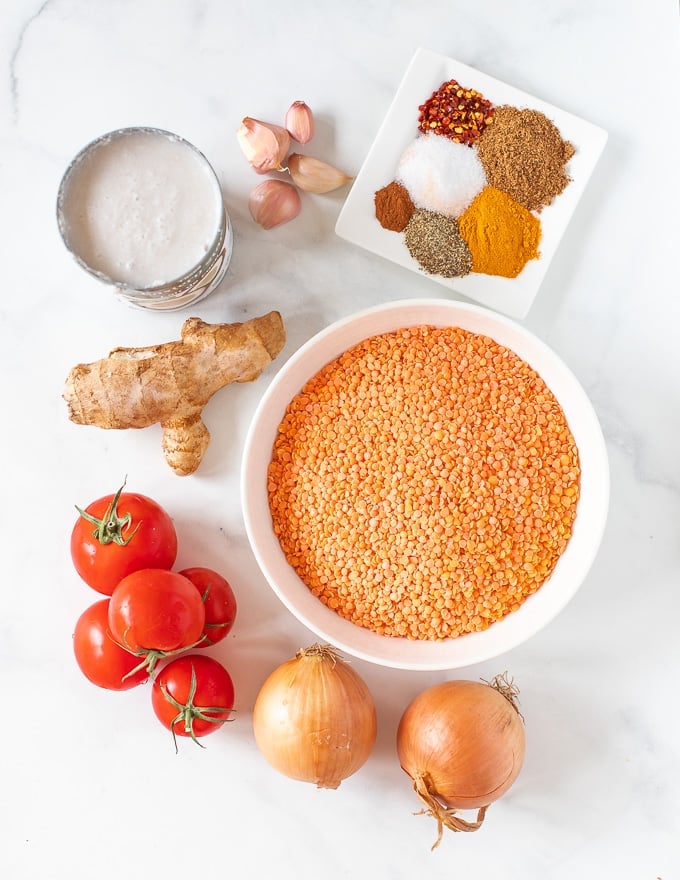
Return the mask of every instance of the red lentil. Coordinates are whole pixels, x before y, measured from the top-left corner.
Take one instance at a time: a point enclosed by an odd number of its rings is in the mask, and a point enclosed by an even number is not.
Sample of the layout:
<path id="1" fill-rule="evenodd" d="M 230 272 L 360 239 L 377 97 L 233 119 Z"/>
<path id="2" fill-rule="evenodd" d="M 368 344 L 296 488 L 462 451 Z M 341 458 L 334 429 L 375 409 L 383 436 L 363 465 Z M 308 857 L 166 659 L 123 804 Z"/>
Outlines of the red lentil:
<path id="1" fill-rule="evenodd" d="M 570 539 L 579 495 L 580 469 L 578 451 L 560 405 L 536 371 L 508 349 L 488 337 L 456 328 L 437 328 L 425 325 L 367 338 L 319 371 L 290 403 L 278 431 L 268 472 L 268 494 L 274 529 L 288 561 L 315 596 L 346 619 L 383 635 L 439 641 L 484 629 L 515 610 L 546 581 Z"/>

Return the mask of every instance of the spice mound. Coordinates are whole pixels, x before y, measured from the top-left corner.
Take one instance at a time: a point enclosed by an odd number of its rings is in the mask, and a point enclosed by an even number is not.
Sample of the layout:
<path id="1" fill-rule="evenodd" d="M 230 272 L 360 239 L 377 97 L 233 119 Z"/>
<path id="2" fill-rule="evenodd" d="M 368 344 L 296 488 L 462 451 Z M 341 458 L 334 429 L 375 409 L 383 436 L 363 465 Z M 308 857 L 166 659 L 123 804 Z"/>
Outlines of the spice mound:
<path id="1" fill-rule="evenodd" d="M 570 181 L 564 167 L 574 153 L 572 144 L 563 140 L 558 129 L 544 114 L 535 110 L 503 106 L 496 109 L 494 123 L 479 140 L 477 149 L 489 183 L 508 194 L 528 209 L 539 211 L 563 191 Z"/>
<path id="2" fill-rule="evenodd" d="M 434 133 L 464 144 L 471 145 L 494 119 L 493 105 L 475 90 L 463 87 L 453 79 L 442 84 L 419 108 L 418 129 L 424 133 Z"/>
<path id="3" fill-rule="evenodd" d="M 268 471 L 268 495 L 274 530 L 287 560 L 315 596 L 345 619 L 380 634 L 422 640 L 441 640 L 483 630 L 515 610 L 548 579 L 571 536 L 579 494 L 580 470 L 578 451 L 560 405 L 536 371 L 508 349 L 488 337 L 453 327 L 439 328 L 425 325 L 367 338 L 319 371 L 290 403 L 278 430 Z"/>
<path id="4" fill-rule="evenodd" d="M 392 182 L 375 193 L 375 200 L 376 216 L 383 228 L 393 231 L 400 232 L 404 230 L 414 211 L 414 206 L 407 190 L 396 181 Z"/>
<path id="5" fill-rule="evenodd" d="M 476 150 L 435 135 L 418 137 L 406 148 L 399 161 L 396 178 L 406 188 L 416 207 L 432 211 L 436 211 L 456 217 L 465 209 L 486 184 L 485 173 Z"/>
<path id="6" fill-rule="evenodd" d="M 424 271 L 444 277 L 453 277 L 467 275 L 472 270 L 472 259 L 467 245 L 460 235 L 458 225 L 455 219 L 436 212 L 417 210 L 412 216 L 404 231 L 405 242 L 410 253 Z"/>
<path id="7" fill-rule="evenodd" d="M 460 233 L 469 248 L 474 272 L 513 278 L 520 274 L 528 261 L 539 257 L 538 247 L 541 237 L 540 221 L 529 211 L 506 194 L 492 187 L 486 187 L 475 199 L 458 221 Z"/>

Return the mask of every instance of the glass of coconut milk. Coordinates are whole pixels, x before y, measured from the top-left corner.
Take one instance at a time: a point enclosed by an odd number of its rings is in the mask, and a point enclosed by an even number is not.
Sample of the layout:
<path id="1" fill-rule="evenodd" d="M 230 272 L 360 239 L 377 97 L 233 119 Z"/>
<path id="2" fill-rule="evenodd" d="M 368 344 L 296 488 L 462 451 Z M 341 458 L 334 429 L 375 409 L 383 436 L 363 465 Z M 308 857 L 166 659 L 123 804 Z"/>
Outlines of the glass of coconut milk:
<path id="1" fill-rule="evenodd" d="M 80 265 L 98 279 L 114 287 L 123 300 L 140 307 L 165 310 L 182 308 L 210 294 L 224 277 L 232 255 L 233 233 L 217 176 L 205 156 L 183 138 L 162 129 L 144 127 L 122 128 L 101 136 L 81 150 L 68 167 L 60 185 L 57 201 L 57 220 L 64 243 Z"/>

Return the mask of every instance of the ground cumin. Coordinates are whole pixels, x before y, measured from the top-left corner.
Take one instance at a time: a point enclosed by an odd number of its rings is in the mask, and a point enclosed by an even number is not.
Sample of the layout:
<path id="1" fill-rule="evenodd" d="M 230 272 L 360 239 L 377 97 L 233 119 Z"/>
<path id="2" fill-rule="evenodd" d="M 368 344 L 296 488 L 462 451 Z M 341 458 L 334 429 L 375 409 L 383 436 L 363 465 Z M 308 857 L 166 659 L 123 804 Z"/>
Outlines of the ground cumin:
<path id="1" fill-rule="evenodd" d="M 375 209 L 377 218 L 383 228 L 399 232 L 403 231 L 408 223 L 415 209 L 409 193 L 404 186 L 397 182 L 393 181 L 375 193 Z"/>
<path id="2" fill-rule="evenodd" d="M 515 610 L 546 581 L 570 539 L 579 495 L 580 469 L 578 451 L 560 405 L 536 371 L 514 353 L 488 337 L 458 328 L 422 325 L 372 337 L 356 345 L 319 371 L 290 403 L 277 433 L 268 472 L 268 491 L 273 527 L 288 561 L 315 596 L 342 617 L 383 635 L 437 641 L 484 629 Z"/>
<path id="3" fill-rule="evenodd" d="M 529 210 L 539 211 L 564 190 L 570 180 L 565 171 L 565 165 L 574 153 L 574 147 L 568 142 L 563 140 L 557 127 L 542 113 L 535 110 L 503 106 L 495 108 L 493 124 L 488 126 L 477 141 L 476 146 L 489 184 L 505 192 Z"/>
<path id="4" fill-rule="evenodd" d="M 474 200 L 458 220 L 460 235 L 468 246 L 472 260 L 472 272 L 513 278 L 520 274 L 528 261 L 539 257 L 538 247 L 541 237 L 541 222 L 528 210 L 505 193 L 488 185 Z"/>

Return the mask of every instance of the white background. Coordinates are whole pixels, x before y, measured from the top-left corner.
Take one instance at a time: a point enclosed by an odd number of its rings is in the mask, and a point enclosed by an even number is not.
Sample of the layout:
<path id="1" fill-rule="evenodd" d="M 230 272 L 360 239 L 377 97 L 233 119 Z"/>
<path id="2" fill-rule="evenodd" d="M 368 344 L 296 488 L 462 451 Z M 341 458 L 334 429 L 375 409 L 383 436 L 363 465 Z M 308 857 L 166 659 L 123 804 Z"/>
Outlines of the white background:
<path id="1" fill-rule="evenodd" d="M 677 234 L 678 5 L 670 0 L 519 0 L 514 1 L 304 0 L 295 3 L 156 0 L 9 0 L 0 19 L 0 232 L 3 292 L 0 302 L 2 500 L 0 522 L 4 562 L 0 595 L 0 846 L 3 877 L 13 880 L 62 876 L 80 878 L 223 876 L 433 878 L 673 880 L 680 876 L 678 647 L 680 512 Z M 258 180 L 240 152 L 234 133 L 245 114 L 280 123 L 290 102 L 303 98 L 316 111 L 318 134 L 305 150 L 356 175 L 417 46 L 451 56 L 609 131 L 609 141 L 524 324 L 552 346 L 578 376 L 596 408 L 607 440 L 612 480 L 611 511 L 600 552 L 582 589 L 556 621 L 521 647 L 463 673 L 474 680 L 508 669 L 519 685 L 528 738 L 526 765 L 512 792 L 491 808 L 480 833 L 449 835 L 433 854 L 434 822 L 423 815 L 395 756 L 395 729 L 402 711 L 416 693 L 450 674 L 405 672 L 354 662 L 376 697 L 380 730 L 375 752 L 362 770 L 335 791 L 320 791 L 271 771 L 254 744 L 250 714 L 259 687 L 274 667 L 314 639 L 268 589 L 245 538 L 238 489 L 243 439 L 257 402 L 279 366 L 308 338 L 337 318 L 390 299 L 441 295 L 433 283 L 337 238 L 333 229 L 348 188 L 326 196 L 306 196 L 297 221 L 267 233 L 250 221 L 246 197 Z M 212 652 L 228 666 L 237 684 L 237 719 L 207 740 L 205 751 L 183 741 L 179 756 L 150 710 L 148 686 L 120 694 L 98 690 L 81 676 L 72 657 L 71 634 L 79 613 L 98 597 L 76 577 L 68 553 L 75 508 L 116 489 L 127 474 L 129 488 L 153 496 L 173 514 L 180 540 L 179 566 L 208 564 L 229 577 L 239 598 L 239 617 L 231 637 Z M 69 160 L 85 143 L 107 130 L 136 123 L 171 129 L 202 148 L 218 172 L 235 229 L 234 259 L 220 291 L 188 312 L 160 314 L 131 310 L 76 266 L 58 238 L 55 216 L 56 187 Z M 256 383 L 221 390 L 204 411 L 213 440 L 198 474 L 180 479 L 167 468 L 160 450 L 160 429 L 107 433 L 70 424 L 60 393 L 70 366 L 102 357 L 113 347 L 154 344 L 178 337 L 181 321 L 194 312 L 207 321 L 238 321 L 280 308 L 289 337 L 280 359 Z"/>

